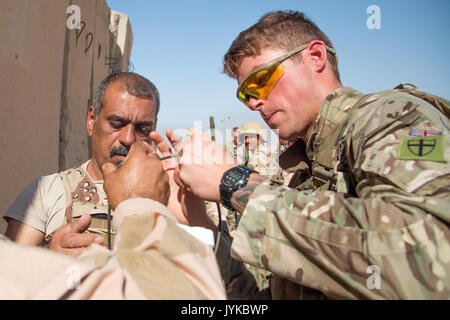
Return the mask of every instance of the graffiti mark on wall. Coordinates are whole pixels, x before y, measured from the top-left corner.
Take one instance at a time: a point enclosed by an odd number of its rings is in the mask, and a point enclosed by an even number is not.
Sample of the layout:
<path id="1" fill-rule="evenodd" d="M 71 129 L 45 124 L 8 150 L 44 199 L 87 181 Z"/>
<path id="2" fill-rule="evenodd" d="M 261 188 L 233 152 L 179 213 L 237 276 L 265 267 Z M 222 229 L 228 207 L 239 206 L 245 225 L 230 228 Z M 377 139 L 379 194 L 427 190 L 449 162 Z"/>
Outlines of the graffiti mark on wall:
<path id="1" fill-rule="evenodd" d="M 66 25 L 69 30 L 75 30 L 75 46 L 78 47 L 80 42 L 84 42 L 84 50 L 85 56 L 93 45 L 95 38 L 95 34 L 92 32 L 87 32 L 87 23 L 81 20 L 81 11 L 78 6 L 72 5 L 67 8 L 66 13 L 69 15 L 66 21 Z M 122 57 L 108 56 L 107 51 L 103 50 L 105 51 L 104 59 L 104 65 L 109 66 L 111 73 L 119 63 Z M 103 47 L 100 42 L 97 47 L 97 59 L 101 59 Z M 120 68 L 120 64 L 118 67 Z"/>

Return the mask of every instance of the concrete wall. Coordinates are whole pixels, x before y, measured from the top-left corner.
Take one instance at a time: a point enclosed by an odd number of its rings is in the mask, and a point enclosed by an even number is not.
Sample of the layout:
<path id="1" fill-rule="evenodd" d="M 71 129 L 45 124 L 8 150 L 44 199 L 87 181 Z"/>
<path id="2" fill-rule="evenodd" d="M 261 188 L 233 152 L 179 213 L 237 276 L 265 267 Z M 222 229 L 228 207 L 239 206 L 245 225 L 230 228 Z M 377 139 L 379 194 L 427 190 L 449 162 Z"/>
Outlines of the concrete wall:
<path id="1" fill-rule="evenodd" d="M 0 110 L 2 115 L 0 119 L 0 165 L 0 217 L 26 185 L 37 176 L 49 174 L 80 164 L 88 159 L 90 155 L 85 123 L 86 112 L 94 97 L 96 87 L 105 76 L 113 71 L 127 71 L 128 67 L 132 41 L 132 30 L 127 16 L 116 12 L 112 13 L 105 0 L 0 0 Z M 68 5 L 79 5 L 81 15 L 81 29 L 68 30 L 66 23 L 69 16 L 66 12 Z M 120 17 L 118 25 L 109 25 L 115 15 Z M 0 219 L 0 231 L 4 228 Z"/>
<path id="2" fill-rule="evenodd" d="M 119 12 L 115 11 L 111 11 L 110 31 L 112 35 L 111 39 L 110 52 L 110 56 L 111 58 L 109 62 L 110 63 L 111 71 L 114 72 L 120 70 L 133 69 L 128 66 L 130 60 L 133 37 L 132 30 L 128 16 Z"/>

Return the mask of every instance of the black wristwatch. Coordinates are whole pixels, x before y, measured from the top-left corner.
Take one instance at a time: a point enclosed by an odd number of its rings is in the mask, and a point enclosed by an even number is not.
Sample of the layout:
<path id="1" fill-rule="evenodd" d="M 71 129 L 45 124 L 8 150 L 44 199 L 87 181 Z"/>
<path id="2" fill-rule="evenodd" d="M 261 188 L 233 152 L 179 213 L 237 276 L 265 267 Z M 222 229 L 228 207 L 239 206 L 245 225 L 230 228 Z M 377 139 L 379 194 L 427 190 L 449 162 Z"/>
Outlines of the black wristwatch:
<path id="1" fill-rule="evenodd" d="M 250 174 L 254 172 L 256 173 L 258 172 L 248 167 L 242 166 L 236 166 L 226 171 L 223 175 L 220 185 L 220 194 L 222 203 L 224 207 L 230 210 L 234 210 L 234 209 L 231 203 L 231 199 L 233 192 L 246 186 Z"/>

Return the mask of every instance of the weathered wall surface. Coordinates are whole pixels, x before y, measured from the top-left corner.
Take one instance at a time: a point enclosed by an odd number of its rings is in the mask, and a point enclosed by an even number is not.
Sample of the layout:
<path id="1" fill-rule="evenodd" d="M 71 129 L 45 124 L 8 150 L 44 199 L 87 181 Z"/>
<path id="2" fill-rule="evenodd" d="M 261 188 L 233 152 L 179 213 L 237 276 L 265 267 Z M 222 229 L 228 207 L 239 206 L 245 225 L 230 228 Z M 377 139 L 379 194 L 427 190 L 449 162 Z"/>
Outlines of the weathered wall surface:
<path id="1" fill-rule="evenodd" d="M 133 37 L 131 25 L 128 16 L 119 12 L 115 11 L 111 11 L 110 31 L 112 35 L 111 39 L 110 50 L 110 55 L 111 59 L 109 62 L 113 72 L 127 68 L 130 61 L 131 52 Z"/>
<path id="2" fill-rule="evenodd" d="M 80 164 L 89 158 L 89 147 L 85 123 L 87 108 L 92 104 L 96 87 L 105 76 L 112 72 L 128 70 L 132 39 L 131 26 L 126 15 L 111 11 L 105 0 L 1 0 L 0 6 L 0 110 L 2 115 L 0 119 L 0 165 L 0 217 L 21 191 L 31 180 L 41 175 L 53 173 Z M 80 28 L 71 30 L 67 27 L 66 22 L 70 16 L 66 11 L 69 5 L 79 5 L 81 21 Z M 4 228 L 0 218 L 0 232 Z"/>

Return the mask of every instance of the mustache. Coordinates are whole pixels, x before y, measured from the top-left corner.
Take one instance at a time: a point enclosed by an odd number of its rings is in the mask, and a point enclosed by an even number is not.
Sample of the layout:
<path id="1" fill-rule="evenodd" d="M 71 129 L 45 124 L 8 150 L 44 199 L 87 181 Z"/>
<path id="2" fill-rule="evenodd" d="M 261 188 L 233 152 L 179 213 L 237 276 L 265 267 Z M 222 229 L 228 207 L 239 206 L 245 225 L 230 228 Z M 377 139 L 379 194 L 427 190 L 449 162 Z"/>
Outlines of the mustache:
<path id="1" fill-rule="evenodd" d="M 119 145 L 121 146 L 113 147 L 110 152 L 110 157 L 112 157 L 116 155 L 123 156 L 127 156 L 128 153 L 130 149 L 131 148 L 123 145 Z"/>

